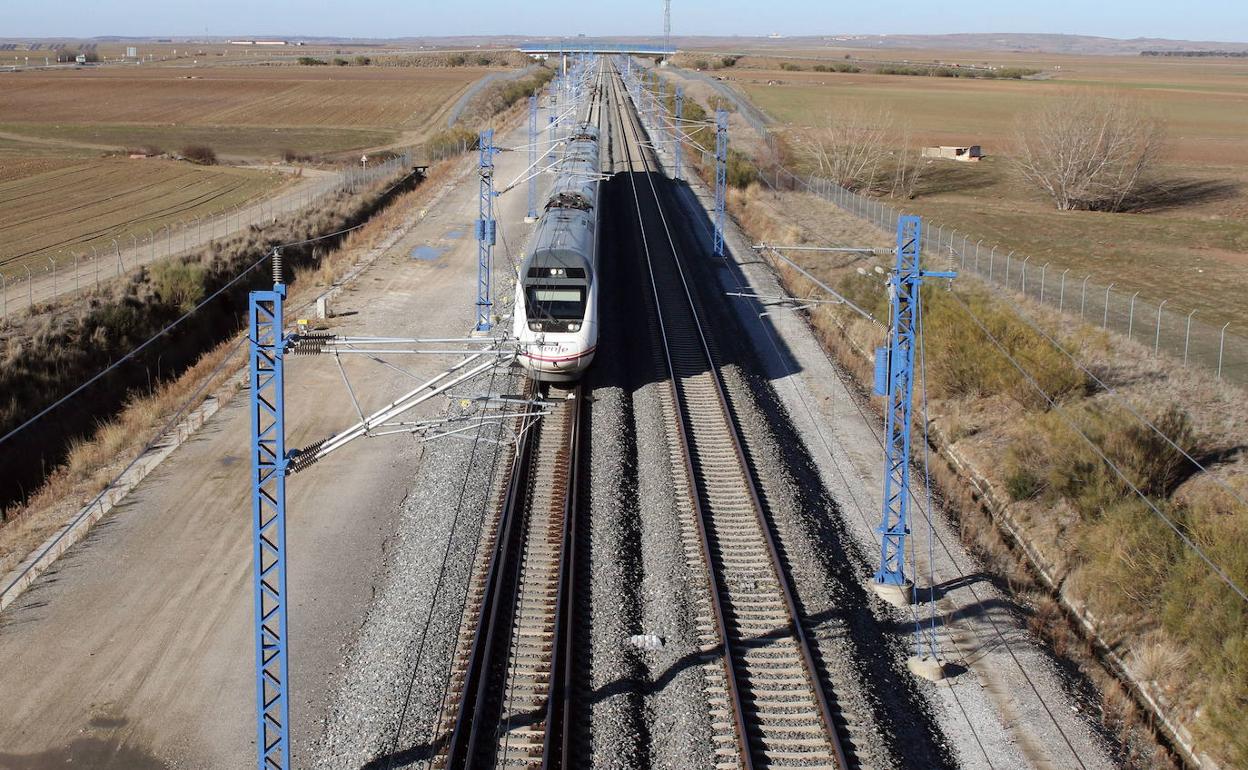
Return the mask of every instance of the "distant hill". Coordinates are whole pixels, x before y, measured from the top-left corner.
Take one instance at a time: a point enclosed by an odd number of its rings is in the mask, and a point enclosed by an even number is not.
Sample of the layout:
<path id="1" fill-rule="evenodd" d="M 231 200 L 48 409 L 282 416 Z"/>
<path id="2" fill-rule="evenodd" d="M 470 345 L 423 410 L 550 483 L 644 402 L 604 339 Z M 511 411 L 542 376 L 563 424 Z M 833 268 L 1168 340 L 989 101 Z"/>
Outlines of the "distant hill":
<path id="1" fill-rule="evenodd" d="M 1203 50 L 1248 51 L 1248 43 L 1176 40 L 1159 38 L 1144 38 L 1122 39 L 1079 35 L 1014 33 L 966 33 L 941 35 L 848 35 L 792 38 L 767 41 L 772 43 L 793 45 L 808 42 L 816 44 L 858 48 L 898 48 L 961 49 L 1103 55 L 1137 55 L 1145 51 L 1199 51 Z"/>
<path id="2" fill-rule="evenodd" d="M 1080 35 L 1023 33 L 962 33 L 937 35 L 859 35 L 851 34 L 785 37 L 727 36 L 673 36 L 673 43 L 681 48 L 723 51 L 757 51 L 761 49 L 828 48 L 871 50 L 907 49 L 965 50 L 1096 55 L 1138 55 L 1144 52 L 1188 52 L 1209 51 L 1248 53 L 1248 42 L 1192 41 L 1157 38 L 1122 39 Z M 661 36 L 553 37 L 517 35 L 378 38 L 348 38 L 299 35 L 287 32 L 275 37 L 321 44 L 392 45 L 433 48 L 490 48 L 513 47 L 526 42 L 551 42 L 563 39 L 572 44 L 580 42 L 629 42 L 657 44 L 663 42 Z M 225 42 L 228 38 L 174 36 L 173 41 L 205 43 Z M 149 40 L 154 38 L 127 38 L 123 36 L 95 37 L 95 41 L 110 42 Z"/>
<path id="3" fill-rule="evenodd" d="M 831 35 L 786 37 L 718 36 L 673 36 L 673 43 L 682 48 L 702 48 L 720 50 L 757 50 L 761 48 L 819 48 L 824 47 L 883 50 L 904 48 L 1030 52 L 1094 55 L 1138 55 L 1145 51 L 1213 51 L 1248 52 L 1248 42 L 1191 41 L 1156 38 L 1121 39 L 1080 35 L 1017 33 L 962 33 L 939 35 Z M 389 42 L 438 46 L 513 46 L 523 42 L 547 42 L 561 39 L 556 37 L 510 36 L 482 37 L 405 38 Z M 662 43 L 662 37 L 612 36 L 613 37 L 563 38 L 570 43 L 599 41 L 614 42 Z"/>

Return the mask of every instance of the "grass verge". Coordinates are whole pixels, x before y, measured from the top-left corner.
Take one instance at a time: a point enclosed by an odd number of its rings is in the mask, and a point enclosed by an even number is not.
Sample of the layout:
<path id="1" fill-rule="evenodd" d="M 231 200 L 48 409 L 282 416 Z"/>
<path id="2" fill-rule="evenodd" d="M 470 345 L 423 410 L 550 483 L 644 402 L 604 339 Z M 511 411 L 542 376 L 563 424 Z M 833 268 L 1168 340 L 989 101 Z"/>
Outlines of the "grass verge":
<path id="1" fill-rule="evenodd" d="M 1059 654 L 1088 648 L 1055 604 L 1059 598 L 1089 622 L 1105 649 L 1124 663 L 1136 686 L 1192 733 L 1187 738 L 1224 766 L 1248 766 L 1248 736 L 1242 728 L 1248 700 L 1248 618 L 1243 604 L 1148 506 L 1156 506 L 1241 585 L 1248 584 L 1248 511 L 1212 479 L 1248 493 L 1248 469 L 1242 456 L 1248 429 L 1235 408 L 1243 394 L 1120 342 L 1111 349 L 1103 333 L 1080 327 L 1035 307 L 1029 311 L 1043 331 L 1059 340 L 1124 399 L 1109 398 L 1031 325 L 973 284 L 950 294 L 931 286 L 924 300 L 931 418 L 940 448 L 967 460 L 964 469 L 936 474 L 946 498 L 959 503 L 961 528 L 1030 605 L 1033 628 L 1044 633 Z M 840 224 L 848 216 L 814 197 L 787 193 L 775 197 L 754 187 L 730 195 L 731 212 L 751 238 L 759 241 L 853 245 L 888 245 L 881 234 L 858 231 L 859 223 Z M 882 341 L 881 329 L 832 306 L 819 306 L 808 317 L 822 342 L 866 387 L 873 377 L 867 353 Z M 1168 767 L 1173 759 L 1140 738 L 1143 709 L 1104 674 L 1094 674 L 1104 693 L 1102 717 L 1107 726 L 1127 734 L 1123 744 L 1135 766 Z M 855 271 L 863 264 L 797 256 L 794 260 L 878 315 L 888 304 L 878 278 Z M 975 522 L 984 506 L 1007 519 L 1057 588 L 1049 593 L 1008 551 L 995 527 Z M 1056 407 L 1039 395 L 970 318 L 962 303 L 1053 397 Z M 1212 470 L 1201 475 L 1169 444 L 1161 441 L 1122 405 L 1126 402 Z M 780 275 L 794 296 L 808 295 L 815 287 L 794 271 L 779 268 Z M 831 223 L 854 235 L 853 242 L 823 235 Z M 982 480 L 995 505 L 969 486 L 968 474 Z M 1123 474 L 1112 472 L 1096 450 L 1110 458 Z"/>

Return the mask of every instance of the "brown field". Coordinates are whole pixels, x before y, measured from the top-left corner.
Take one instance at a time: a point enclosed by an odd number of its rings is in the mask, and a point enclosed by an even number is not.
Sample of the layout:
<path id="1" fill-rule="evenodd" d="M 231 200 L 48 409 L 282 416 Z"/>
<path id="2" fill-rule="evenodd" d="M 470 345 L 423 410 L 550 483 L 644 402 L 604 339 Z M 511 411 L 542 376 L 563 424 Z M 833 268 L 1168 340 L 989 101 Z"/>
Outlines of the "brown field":
<path id="1" fill-rule="evenodd" d="M 43 267 L 50 255 L 69 262 L 71 249 L 78 253 L 159 230 L 163 225 L 219 212 L 272 193 L 288 176 L 224 166 L 202 167 L 170 160 L 133 160 L 117 157 L 117 150 L 142 147 L 176 154 L 189 145 L 209 145 L 223 161 L 278 161 L 287 150 L 331 160 L 345 156 L 356 162 L 360 150 L 420 142 L 427 134 L 444 126 L 445 114 L 457 96 L 488 71 L 479 67 L 195 66 L 157 65 L 116 66 L 0 73 L 0 234 L 0 268 Z M 316 55 L 315 49 L 298 49 L 293 53 Z"/>
<path id="2" fill-rule="evenodd" d="M 148 230 L 157 231 L 163 226 L 205 214 L 215 213 L 270 193 L 283 182 L 278 174 L 223 167 L 201 167 L 177 161 L 109 159 L 73 160 L 45 159 L 27 162 L 22 168 L 26 173 L 7 177 L 0 172 L 0 266 L 13 277 L 24 264 L 34 270 L 45 268 L 47 259 L 60 251 L 84 253 L 92 247 L 108 248 L 115 237 L 124 245 L 131 234 L 146 238 Z M 72 261 L 72 257 L 61 256 L 60 262 Z"/>
<path id="3" fill-rule="evenodd" d="M 70 144 L 118 147 L 156 144 L 175 150 L 182 144 L 202 141 L 226 156 L 272 158 L 286 148 L 308 153 L 330 153 L 367 148 L 425 132 L 458 93 L 487 72 L 480 68 L 302 67 L 298 66 L 181 68 L 156 66 L 145 68 L 109 68 L 11 73 L 0 76 L 0 129 L 11 140 L 25 137 L 58 139 Z"/>
<path id="4" fill-rule="evenodd" d="M 898 118 L 897 146 L 908 132 L 910 144 L 981 144 L 991 158 L 977 165 L 939 161 L 927 164 L 927 178 L 916 199 L 896 203 L 941 224 L 1012 250 L 1080 276 L 1090 273 L 1101 284 L 1131 285 L 1152 300 L 1171 299 L 1171 307 L 1200 310 L 1202 316 L 1248 323 L 1248 310 L 1237 300 L 1248 276 L 1248 104 L 1248 60 L 1165 60 L 1128 57 L 890 51 L 874 54 L 878 59 L 1020 66 L 1046 70 L 1046 79 L 1001 81 L 850 73 L 791 72 L 774 69 L 780 59 L 745 57 L 734 67 L 716 71 L 784 125 L 780 132 L 794 135 L 842 107 L 864 105 L 888 109 Z M 1018 125 L 1032 109 L 1070 89 L 1091 87 L 1127 90 L 1166 122 L 1169 142 L 1159 181 L 1192 190 L 1146 212 L 1121 214 L 1055 211 L 1046 199 L 1021 183 L 1008 160 Z M 809 70 L 813 60 L 789 59 Z"/>

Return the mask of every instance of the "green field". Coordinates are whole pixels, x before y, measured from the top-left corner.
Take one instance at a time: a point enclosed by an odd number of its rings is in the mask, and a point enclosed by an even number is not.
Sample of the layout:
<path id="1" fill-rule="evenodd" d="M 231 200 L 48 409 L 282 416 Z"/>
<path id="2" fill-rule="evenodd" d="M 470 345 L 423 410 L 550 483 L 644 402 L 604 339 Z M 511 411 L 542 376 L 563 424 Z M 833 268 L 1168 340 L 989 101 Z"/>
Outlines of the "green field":
<path id="1" fill-rule="evenodd" d="M 0 131 L 32 137 L 61 140 L 69 144 L 99 145 L 120 148 L 153 146 L 175 153 L 185 146 L 195 144 L 211 146 L 222 157 L 261 158 L 276 159 L 287 149 L 315 155 L 336 153 L 379 146 L 395 141 L 399 132 L 369 129 L 325 128 L 271 128 L 248 126 L 211 127 L 107 124 L 68 125 L 9 123 L 0 125 Z"/>
<path id="2" fill-rule="evenodd" d="M 980 144 L 990 158 L 977 165 L 935 161 L 925 164 L 925 178 L 915 199 L 892 202 L 925 217 L 932 226 L 942 225 L 1022 255 L 1078 276 L 1090 275 L 1100 284 L 1130 285 L 1155 302 L 1170 298 L 1170 308 L 1201 311 L 1202 316 L 1248 323 L 1248 309 L 1237 300 L 1248 276 L 1248 105 L 1248 64 L 1241 60 L 1200 64 L 1082 57 L 1063 67 L 1061 78 L 1043 81 L 986 81 L 926 77 L 744 70 L 732 73 L 733 84 L 781 124 L 780 133 L 792 139 L 841 110 L 864 107 L 891 111 L 897 120 L 896 147 L 907 137 L 911 146 Z M 1165 202 L 1142 213 L 1057 212 L 1044 196 L 1024 184 L 1008 160 L 1020 122 L 1040 104 L 1074 88 L 1124 87 L 1165 122 L 1169 141 L 1156 179 L 1174 194 Z M 802 167 L 803 159 L 798 151 L 792 161 Z"/>

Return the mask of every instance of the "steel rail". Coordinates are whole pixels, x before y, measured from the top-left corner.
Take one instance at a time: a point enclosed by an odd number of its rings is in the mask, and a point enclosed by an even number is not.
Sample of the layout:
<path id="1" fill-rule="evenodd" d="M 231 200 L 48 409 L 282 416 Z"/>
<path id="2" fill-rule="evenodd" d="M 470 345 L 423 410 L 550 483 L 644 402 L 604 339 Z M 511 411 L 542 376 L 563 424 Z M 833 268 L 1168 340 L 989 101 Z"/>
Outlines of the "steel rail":
<path id="1" fill-rule="evenodd" d="M 806 680 L 813 697 L 824 732 L 840 769 L 849 767 L 827 696 L 823 688 L 811 641 L 806 633 L 788 575 L 781 558 L 774 530 L 766 518 L 753 469 L 745 456 L 740 426 L 733 416 L 722 377 L 717 367 L 666 217 L 650 161 L 639 151 L 637 155 L 648 182 L 671 252 L 700 350 L 711 376 L 714 394 L 746 488 L 788 616 L 788 623 L 801 656 Z M 658 328 L 669 375 L 672 395 L 678 414 L 676 428 L 685 463 L 696 520 L 710 583 L 710 596 L 722 642 L 727 683 L 732 702 L 742 764 L 748 770 L 769 764 L 767 753 L 746 726 L 742 683 L 737 668 L 745 668 L 744 656 L 729 637 L 725 610 L 720 592 L 729 590 L 720 584 L 706 521 L 711 514 L 699 488 L 687 422 L 691 422 L 690 407 L 682 391 L 662 308 L 663 304 L 645 230 L 645 221 L 636 182 L 632 179 L 633 190 L 659 323 Z M 637 145 L 643 146 L 640 125 L 626 120 L 618 88 L 614 88 L 617 116 L 622 126 L 630 125 Z M 630 172 L 634 164 L 627 139 L 624 143 Z M 817 761 L 818 755 L 812 752 L 809 761 Z"/>
<path id="2" fill-rule="evenodd" d="M 488 679 L 485 674 L 489 653 L 496 635 L 510 554 L 519 529 L 518 520 L 523 516 L 523 501 L 533 453 L 533 432 L 531 428 L 521 431 L 509 479 L 486 575 L 485 586 L 467 660 L 466 672 L 456 707 L 454 725 L 445 747 L 445 757 L 434 766 L 449 768 L 466 767 L 472 758 L 472 740 L 477 715 L 482 708 Z"/>
<path id="3" fill-rule="evenodd" d="M 581 385 L 564 390 L 547 385 L 536 386 L 544 398 L 555 392 L 566 396 L 560 407 L 552 400 L 549 409 L 523 432 L 506 488 L 462 684 L 458 694 L 453 727 L 434 766 L 454 770 L 515 763 L 538 765 L 547 770 L 571 768 L 573 705 L 577 634 L 572 626 L 576 600 L 578 486 L 584 410 Z M 533 681 L 545 677 L 539 709 L 525 710 L 534 699 Z M 599 97 L 593 98 L 586 115 L 591 120 L 602 112 Z M 547 592 L 553 583 L 553 611 Z M 530 604 L 526 590 L 536 595 Z"/>
<path id="4" fill-rule="evenodd" d="M 742 686 L 738 678 L 737 668 L 733 663 L 737 656 L 727 631 L 727 621 L 722 599 L 712 576 L 709 595 L 724 662 L 725 679 L 734 717 L 734 729 L 747 770 L 752 770 L 751 753 L 748 749 L 749 735 L 744 720 L 745 711 L 741 701 Z M 695 511 L 701 511 L 700 497 L 695 481 L 696 476 L 686 428 L 683 421 L 678 420 L 676 426 L 678 438 L 685 461 L 685 469 L 690 486 L 689 492 L 694 501 Z M 626 129 L 627 122 L 619 90 L 613 78 L 611 95 L 622 139 L 623 152 L 631 175 L 634 164 Z M 697 514 L 695 518 L 700 536 L 704 559 L 709 569 L 713 559 L 703 517 Z M 679 403 L 668 340 L 660 331 L 671 381 L 672 397 Z M 636 184 L 633 180 L 632 187 L 639 225 L 644 221 Z M 659 330 L 663 329 L 662 312 L 656 292 L 656 312 L 659 316 Z M 641 232 L 643 248 L 648 254 L 649 250 L 645 229 L 642 225 Z"/>
<path id="5" fill-rule="evenodd" d="M 576 639 L 571 620 L 575 605 L 576 519 L 583 412 L 581 388 L 576 386 L 562 406 L 525 431 L 507 487 L 480 608 L 455 713 L 454 725 L 435 766 L 455 769 L 485 767 L 491 758 L 501 766 L 514 750 L 522 763 L 536 765 L 539 746 L 542 768 L 569 768 L 572 683 Z M 540 711 L 529 711 L 511 700 L 517 688 L 525 691 L 527 683 L 545 678 Z M 534 509 L 547 490 L 557 508 L 548 528 L 542 530 L 541 511 Z M 536 643 L 550 652 L 534 656 L 518 649 L 526 636 L 532 637 L 535 628 L 542 638 Z M 532 574 L 538 599 L 529 605 L 523 601 L 526 578 Z M 554 573 L 554 611 L 547 609 L 546 584 Z M 538 559 L 549 548 L 556 551 L 552 563 Z M 524 659 L 527 670 L 517 673 L 516 659 Z M 540 742 L 532 737 L 533 731 L 542 731 Z M 511 744 L 513 732 L 523 740 Z"/>

